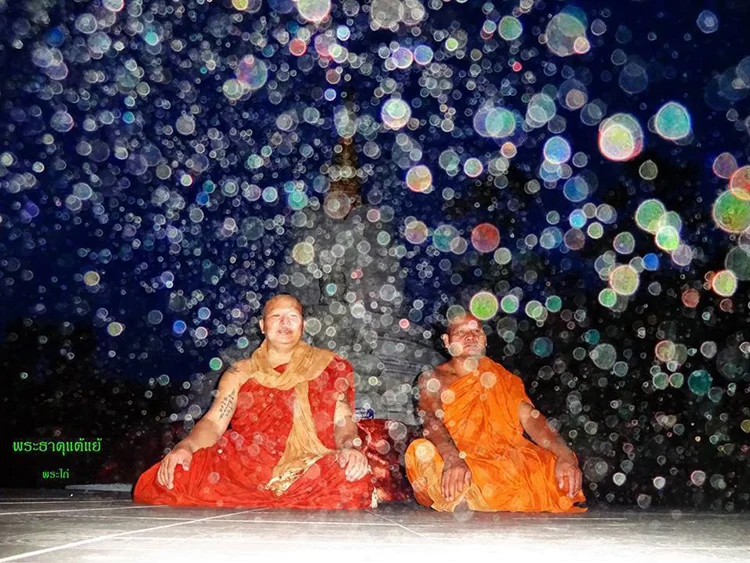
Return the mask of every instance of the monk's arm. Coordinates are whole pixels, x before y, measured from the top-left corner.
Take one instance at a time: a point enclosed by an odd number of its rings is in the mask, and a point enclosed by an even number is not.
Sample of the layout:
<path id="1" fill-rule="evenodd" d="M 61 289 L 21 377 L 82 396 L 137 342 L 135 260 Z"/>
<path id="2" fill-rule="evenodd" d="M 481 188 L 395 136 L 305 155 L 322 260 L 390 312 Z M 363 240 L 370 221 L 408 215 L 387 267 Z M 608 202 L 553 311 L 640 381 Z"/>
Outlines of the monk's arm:
<path id="1" fill-rule="evenodd" d="M 418 408 L 423 418 L 423 436 L 434 444 L 446 464 L 450 465 L 460 460 L 459 452 L 452 438 L 441 420 L 441 405 L 439 397 L 440 389 L 437 381 L 432 374 L 424 373 L 418 381 L 419 397 Z M 437 388 L 432 391 L 432 387 Z"/>
<path id="2" fill-rule="evenodd" d="M 359 449 L 362 445 L 357 424 L 354 420 L 354 415 L 352 407 L 347 398 L 347 393 L 337 387 L 340 392 L 336 401 L 333 420 L 334 426 L 334 441 L 338 450 L 347 449 Z M 347 361 L 339 365 L 343 372 L 337 380 L 337 385 L 346 380 L 349 392 L 354 385 L 354 371 L 352 366 Z"/>
<path id="3" fill-rule="evenodd" d="M 352 409 L 345 399 L 341 398 L 337 401 L 334 413 L 334 439 L 337 449 L 352 448 L 361 448 L 362 442 L 359 437 L 357 424 L 354 422 Z"/>
<path id="4" fill-rule="evenodd" d="M 358 426 L 354 420 L 353 411 L 345 393 L 341 393 L 337 400 L 334 411 L 334 441 L 337 449 L 336 460 L 341 468 L 344 469 L 347 481 L 351 482 L 360 480 L 371 471 L 366 455 L 361 451 L 362 441 L 359 436 Z M 351 370 L 351 366 L 347 366 L 349 385 L 353 384 L 353 374 Z"/>
<path id="5" fill-rule="evenodd" d="M 187 437 L 176 445 L 175 449 L 182 448 L 194 453 L 200 449 L 210 447 L 216 444 L 219 439 L 227 429 L 230 421 L 235 411 L 243 372 L 238 367 L 233 367 L 223 374 L 218 386 L 218 392 L 210 409 L 195 425 Z"/>
<path id="6" fill-rule="evenodd" d="M 575 455 L 562 438 L 549 424 L 547 420 L 539 411 L 535 409 L 527 402 L 521 402 L 519 409 L 519 415 L 520 421 L 524 429 L 534 442 L 552 453 L 559 459 L 563 459 L 568 461 L 577 466 L 577 460 Z"/>

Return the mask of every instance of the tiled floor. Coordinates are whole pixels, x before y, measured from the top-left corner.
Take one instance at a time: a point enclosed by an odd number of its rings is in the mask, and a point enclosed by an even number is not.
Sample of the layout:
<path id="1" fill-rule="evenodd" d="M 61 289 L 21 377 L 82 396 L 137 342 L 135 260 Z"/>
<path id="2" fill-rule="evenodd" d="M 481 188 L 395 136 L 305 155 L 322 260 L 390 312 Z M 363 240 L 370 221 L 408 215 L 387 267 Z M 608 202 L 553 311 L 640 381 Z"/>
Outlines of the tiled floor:
<path id="1" fill-rule="evenodd" d="M 410 504 L 383 506 L 372 512 L 298 512 L 292 511 L 183 509 L 135 506 L 127 494 L 106 492 L 0 490 L 0 561 L 52 562 L 107 561 L 203 562 L 252 561 L 312 561 L 347 562 L 435 561 L 552 562 L 636 563 L 642 561 L 663 563 L 724 562 L 750 562 L 750 514 L 727 515 L 708 513 L 626 510 L 601 510 L 574 516 L 470 513 L 438 514 Z"/>

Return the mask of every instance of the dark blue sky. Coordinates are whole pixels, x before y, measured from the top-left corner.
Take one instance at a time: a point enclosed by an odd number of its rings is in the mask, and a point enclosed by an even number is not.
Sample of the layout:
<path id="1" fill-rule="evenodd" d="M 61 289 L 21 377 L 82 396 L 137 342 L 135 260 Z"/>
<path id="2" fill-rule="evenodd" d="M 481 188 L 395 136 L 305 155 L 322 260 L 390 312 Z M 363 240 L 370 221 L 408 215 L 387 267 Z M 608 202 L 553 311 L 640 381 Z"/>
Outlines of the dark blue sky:
<path id="1" fill-rule="evenodd" d="M 222 3 L 144 2 L 140 14 L 132 2 L 116 14 L 96 2 L 55 4 L 44 15 L 33 12 L 31 3 L 6 4 L 0 14 L 0 66 L 5 79 L 0 91 L 0 153 L 8 155 L 0 182 L 0 290 L 3 324 L 23 316 L 42 322 L 95 324 L 102 362 L 112 349 L 111 369 L 143 380 L 165 373 L 178 380 L 205 369 L 210 358 L 237 340 L 224 333 L 235 307 L 252 316 L 246 292 L 268 295 L 290 241 L 289 223 L 293 214 L 284 193 L 290 182 L 304 182 L 307 197 L 323 199 L 320 166 L 331 161 L 338 136 L 332 118 L 344 95 L 355 95 L 359 114 L 379 124 L 384 89 L 398 93 L 426 123 L 407 133 L 429 166 L 437 189 L 428 194 L 409 192 L 393 151 L 398 133 L 385 130 L 355 136 L 361 164 L 373 169 L 362 189 L 367 200 L 393 209 L 392 229 L 406 247 L 411 281 L 425 263 L 435 272 L 429 279 L 409 284 L 409 301 L 421 297 L 437 309 L 441 297 L 456 301 L 460 292 L 451 276 L 460 271 L 462 288 L 482 289 L 501 280 L 524 291 L 522 302 L 555 294 L 573 299 L 581 289 L 559 283 L 566 272 L 588 284 L 586 308 L 596 315 L 598 291 L 604 287 L 592 265 L 618 232 L 631 230 L 638 242 L 634 256 L 659 250 L 632 222 L 638 203 L 655 196 L 682 216 L 684 241 L 701 248 L 706 257 L 681 271 L 662 252 L 659 278 L 679 286 L 686 280 L 700 281 L 707 270 L 720 267 L 732 240 L 712 224 L 710 206 L 727 184 L 710 171 L 714 159 L 729 151 L 741 166 L 747 162 L 748 87 L 729 89 L 737 64 L 750 53 L 745 25 L 750 15 L 744 2 L 546 2 L 519 16 L 525 30 L 515 46 L 497 37 L 482 41 L 481 27 L 511 13 L 516 2 L 447 2 L 417 26 L 401 25 L 398 31 L 373 31 L 363 10 L 348 19 L 337 2 L 332 24 L 310 29 L 309 54 L 292 56 L 282 37 L 299 35 L 300 24 L 290 3 L 267 3 L 238 22 L 237 11 Z M 629 163 L 614 163 L 601 156 L 596 126 L 582 124 L 579 111 L 557 108 L 566 125 L 560 135 L 589 157 L 586 169 L 598 179 L 598 188 L 584 201 L 572 203 L 563 195 L 562 182 L 531 195 L 522 186 L 538 177 L 542 147 L 552 134 L 546 126 L 520 134 L 529 96 L 572 77 L 585 84 L 589 101 L 602 100 L 608 116 L 621 111 L 636 116 L 646 135 L 645 152 Z M 475 224 L 495 223 L 514 258 L 509 269 L 492 265 L 491 255 L 440 253 L 403 241 L 403 223 L 411 215 L 432 229 L 449 222 L 468 240 Z M 558 211 L 563 232 L 570 212 L 586 203 L 615 205 L 619 219 L 581 252 L 516 247 L 516 242 L 547 227 L 547 213 Z M 485 167 L 503 142 L 479 137 L 473 127 L 473 112 L 488 99 L 517 113 L 519 122 L 509 176 L 517 185 L 500 190 L 491 186 Z M 430 116 L 445 115 L 437 98 L 424 93 L 425 68 L 415 63 L 407 70 L 386 71 L 377 51 L 396 42 L 403 47 L 430 46 L 447 69 L 446 102 L 455 112 L 450 134 L 429 123 Z M 582 56 L 558 57 L 537 40 L 551 16 L 575 6 L 585 15 L 591 49 Z M 669 100 L 685 105 L 692 117 L 693 141 L 682 147 L 648 131 L 647 121 Z M 221 86 L 234 76 L 236 61 L 249 53 L 266 62 L 270 73 L 264 86 L 243 101 L 229 102 Z M 314 38 L 345 25 L 351 37 L 338 42 L 373 66 L 369 73 L 348 63 L 320 65 Z M 475 181 L 460 173 L 451 178 L 436 163 L 447 148 L 482 160 L 486 171 Z M 267 221 L 285 217 L 284 233 L 274 226 L 244 245 L 220 232 L 228 218 L 252 232 L 252 219 Z M 627 62 L 644 69 L 649 83 L 641 93 L 628 93 L 618 82 Z M 664 172 L 652 184 L 638 178 L 638 166 L 652 157 Z M 271 203 L 241 193 L 249 185 L 276 188 L 280 196 Z M 704 34 L 696 22 L 703 9 L 718 17 L 718 31 Z M 174 130 L 180 115 L 194 115 L 195 130 L 187 135 Z M 294 111 L 298 122 L 292 130 L 281 131 L 277 117 Z M 248 166 L 248 158 L 262 154 L 265 146 L 273 148 L 263 167 Z M 441 30 L 467 45 L 449 54 Z M 323 121 L 311 125 L 303 119 L 304 108 L 317 108 Z M 197 326 L 209 327 L 210 336 L 199 344 L 189 335 Z M 364 146 L 369 139 L 381 148 L 378 158 L 365 157 Z M 532 284 L 522 280 L 531 259 L 538 275 Z M 90 288 L 81 279 L 88 272 L 96 272 L 102 281 Z M 332 85 L 325 74 L 338 67 L 345 79 Z M 67 68 L 67 77 L 55 77 L 58 53 Z M 72 194 L 84 195 L 80 210 L 65 201 Z M 180 337 L 170 327 L 183 320 L 189 330 Z M 126 326 L 121 336 L 108 336 L 114 322 Z M 95 30 L 88 28 L 85 13 L 101 20 Z M 595 19 L 607 27 L 601 35 L 591 33 Z M 60 111 L 74 120 L 67 132 Z M 200 307 L 210 310 L 210 320 L 199 318 Z M 238 193 L 225 188 L 232 180 L 240 186 Z M 442 258 L 451 261 L 450 269 L 440 269 Z M 200 153 L 215 152 L 201 164 Z M 450 200 L 442 189 L 455 190 Z M 472 62 L 472 49 L 482 56 Z"/>

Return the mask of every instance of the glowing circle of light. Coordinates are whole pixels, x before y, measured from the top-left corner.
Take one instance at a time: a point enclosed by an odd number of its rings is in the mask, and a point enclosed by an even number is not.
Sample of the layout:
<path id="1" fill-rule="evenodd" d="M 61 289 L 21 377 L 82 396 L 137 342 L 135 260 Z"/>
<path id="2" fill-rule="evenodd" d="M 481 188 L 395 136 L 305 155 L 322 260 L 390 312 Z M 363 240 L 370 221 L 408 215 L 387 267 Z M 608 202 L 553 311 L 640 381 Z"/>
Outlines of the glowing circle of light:
<path id="1" fill-rule="evenodd" d="M 381 120 L 386 127 L 393 130 L 398 130 L 404 127 L 408 122 L 411 117 L 411 109 L 408 103 L 401 99 L 397 98 L 391 98 L 384 103 L 381 112 Z"/>
<path id="2" fill-rule="evenodd" d="M 749 200 L 750 198 L 750 166 L 746 165 L 735 170 L 731 175 L 729 179 L 729 188 L 732 189 L 740 190 L 738 195 L 742 195 L 742 193 L 746 193 Z"/>
<path id="3" fill-rule="evenodd" d="M 296 0 L 296 7 L 301 18 L 312 23 L 319 23 L 326 19 L 330 13 L 331 9 L 331 0 Z"/>
<path id="4" fill-rule="evenodd" d="M 631 265 L 621 265 L 612 270 L 609 277 L 609 282 L 612 289 L 620 295 L 627 296 L 633 295 L 637 291 L 640 281 L 639 274 Z"/>
<path id="5" fill-rule="evenodd" d="M 588 51 L 590 44 L 586 36 L 586 29 L 587 23 L 585 15 L 580 9 L 568 8 L 552 17 L 548 23 L 545 32 L 548 48 L 557 56 L 564 57 L 576 54 L 582 54 Z"/>
<path id="6" fill-rule="evenodd" d="M 478 319 L 482 321 L 487 321 L 494 317 L 497 313 L 499 309 L 499 304 L 497 299 L 494 294 L 486 291 L 480 291 L 471 298 L 469 308 L 472 314 Z"/>
<path id="7" fill-rule="evenodd" d="M 433 179 L 431 170 L 426 165 L 418 165 L 408 169 L 406 176 L 406 184 L 409 189 L 415 192 L 423 193 L 429 191 L 432 187 L 432 183 Z"/>
<path id="8" fill-rule="evenodd" d="M 655 131 L 663 138 L 672 141 L 678 141 L 687 138 L 691 133 L 691 118 L 687 109 L 683 106 L 675 102 L 668 102 L 659 109 L 655 117 L 654 124 Z"/>
<path id="9" fill-rule="evenodd" d="M 713 218 L 718 227 L 727 232 L 732 233 L 741 233 L 750 227 L 750 196 L 742 190 L 731 189 L 722 193 L 715 201 L 712 211 Z"/>
<path id="10" fill-rule="evenodd" d="M 643 230 L 654 235 L 659 227 L 660 221 L 666 212 L 666 208 L 662 202 L 656 199 L 649 199 L 640 203 L 636 211 L 635 218 L 636 224 Z"/>
<path id="11" fill-rule="evenodd" d="M 603 121 L 599 129 L 599 149 L 604 157 L 615 162 L 621 162 L 631 160 L 640 154 L 644 145 L 644 136 L 642 128 L 636 118 L 629 114 L 619 113 Z"/>
<path id="12" fill-rule="evenodd" d="M 552 164 L 557 165 L 563 164 L 569 160 L 571 156 L 571 147 L 567 140 L 559 136 L 554 136 L 547 140 L 543 148 L 544 158 Z"/>
<path id="13" fill-rule="evenodd" d="M 404 230 L 404 236 L 411 244 L 422 244 L 428 239 L 428 229 L 424 222 L 414 219 L 412 219 L 406 223 Z"/>
<path id="14" fill-rule="evenodd" d="M 523 27 L 520 21 L 515 17 L 505 15 L 500 21 L 498 27 L 498 35 L 503 39 L 507 41 L 512 41 L 517 39 L 522 35 Z"/>
<path id="15" fill-rule="evenodd" d="M 494 252 L 499 245 L 500 241 L 500 233 L 496 226 L 489 223 L 483 223 L 476 226 L 472 231 L 471 238 L 472 245 L 479 253 L 487 253 Z"/>
<path id="16" fill-rule="evenodd" d="M 313 245 L 308 242 L 299 242 L 293 248 L 292 253 L 292 257 L 294 261 L 301 265 L 307 265 L 313 262 L 315 255 L 315 250 Z"/>
<path id="17" fill-rule="evenodd" d="M 268 68 L 266 64 L 263 60 L 258 59 L 252 55 L 247 55 L 239 62 L 236 72 L 236 79 L 247 89 L 252 92 L 256 91 L 263 87 L 268 79 Z"/>
<path id="18" fill-rule="evenodd" d="M 718 295 L 724 297 L 731 297 L 737 291 L 737 276 L 730 270 L 723 270 L 716 273 L 711 280 L 711 286 L 713 291 Z"/>

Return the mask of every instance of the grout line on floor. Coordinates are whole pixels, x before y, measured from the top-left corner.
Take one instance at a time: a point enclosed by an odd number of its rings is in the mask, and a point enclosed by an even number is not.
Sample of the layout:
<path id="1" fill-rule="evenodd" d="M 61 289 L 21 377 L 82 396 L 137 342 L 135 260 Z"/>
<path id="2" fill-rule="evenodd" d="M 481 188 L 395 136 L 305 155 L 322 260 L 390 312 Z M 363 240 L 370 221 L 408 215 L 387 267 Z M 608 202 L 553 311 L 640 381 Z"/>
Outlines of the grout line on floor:
<path id="1" fill-rule="evenodd" d="M 306 525 L 310 524 L 315 525 L 319 524 L 324 525 L 343 525 L 348 526 L 352 525 L 359 526 L 391 526 L 392 524 L 381 522 L 356 522 L 334 521 L 318 521 L 302 519 L 298 520 L 268 520 L 264 519 L 260 520 L 244 520 L 233 519 L 231 520 L 226 520 L 236 523 L 248 523 L 271 524 L 302 524 Z"/>
<path id="2" fill-rule="evenodd" d="M 255 545 L 260 544 L 266 547 L 274 547 L 281 546 L 285 547 L 296 546 L 313 547 L 311 546 L 330 547 L 339 545 L 352 546 L 361 545 L 368 546 L 372 544 L 381 545 L 383 540 L 379 537 L 357 538 L 349 537 L 349 543 L 339 539 L 317 535 L 315 536 L 307 536 L 297 539 L 269 540 L 268 538 L 247 536 L 243 537 L 221 537 L 218 541 L 225 543 L 251 544 Z M 132 538 L 112 538 L 116 541 L 131 541 L 136 540 L 140 542 L 173 542 L 183 544 L 188 542 L 203 543 L 215 543 L 218 538 L 192 538 L 188 539 L 178 536 L 174 537 L 168 536 L 137 536 Z M 413 546 L 415 539 L 409 536 L 408 541 L 404 539 L 396 540 L 388 538 L 389 548 L 398 545 Z"/>
<path id="3" fill-rule="evenodd" d="M 194 516 L 176 517 L 178 516 L 172 517 L 147 516 L 107 515 L 99 515 L 95 516 L 90 516 L 100 520 L 110 519 L 115 520 L 152 520 L 175 521 L 183 521 L 185 522 L 194 520 Z M 69 517 L 82 519 L 89 518 L 85 515 L 78 515 L 74 514 Z"/>
<path id="4" fill-rule="evenodd" d="M 271 545 L 307 545 L 312 543 L 329 544 L 345 543 L 339 538 L 334 538 L 318 534 L 312 534 L 291 539 L 287 538 L 279 539 L 270 539 L 266 537 L 246 535 L 242 537 L 234 536 L 223 536 L 219 539 L 223 542 L 227 541 L 232 542 L 249 543 L 256 544 L 261 543 Z M 217 537 L 200 537 L 188 538 L 177 536 L 136 536 L 132 538 L 112 538 L 118 541 L 129 541 L 138 540 L 158 542 L 163 541 L 208 543 L 217 541 Z M 351 540 L 351 543 L 375 543 L 380 542 L 382 538 L 378 537 L 367 537 L 365 538 L 350 536 L 344 539 Z"/>
<path id="5" fill-rule="evenodd" d="M 382 515 L 377 513 L 376 511 L 368 510 L 367 512 L 375 515 L 380 518 L 409 532 L 410 533 L 415 535 L 421 538 L 426 538 L 423 535 L 409 528 Z"/>
<path id="6" fill-rule="evenodd" d="M 96 537 L 33 551 L 4 558 L 0 558 L 0 563 L 22 559 L 29 557 L 45 554 L 61 550 L 84 545 L 108 539 L 114 539 L 133 534 L 152 531 L 180 526 L 191 523 L 203 522 L 244 513 L 248 511 L 241 511 L 224 515 L 219 515 L 183 522 L 179 522 L 153 527 L 138 530 L 134 530 L 100 536 Z"/>
<path id="7" fill-rule="evenodd" d="M 17 515 L 38 514 L 55 514 L 88 511 L 90 512 L 108 510 L 119 510 L 142 509 L 152 508 L 152 506 L 146 505 L 132 505 L 134 506 L 114 507 L 82 508 L 71 509 L 53 510 L 19 511 L 21 512 L 0 512 L 0 517 Z"/>
<path id="8" fill-rule="evenodd" d="M 233 518 L 224 520 L 222 522 L 258 524 L 290 524 L 319 525 L 370 526 L 392 526 L 394 525 L 386 522 L 357 522 L 335 521 L 327 521 L 308 520 L 303 518 L 296 520 L 285 520 L 263 519 L 258 520 L 238 519 Z M 177 520 L 181 521 L 194 519 L 189 517 L 143 516 L 136 516 L 112 514 L 113 515 L 100 515 L 94 516 L 98 519 L 137 520 Z M 87 518 L 87 514 L 72 514 L 71 518 Z M 246 512 L 253 514 L 251 509 Z"/>
<path id="9" fill-rule="evenodd" d="M 221 537 L 220 542 L 247 543 L 251 544 L 264 543 L 269 545 L 319 545 L 324 546 L 343 542 L 338 540 L 315 535 L 314 537 L 306 537 L 291 540 L 287 538 L 276 540 L 270 540 L 266 538 L 246 536 L 242 537 Z M 741 545 L 735 546 L 700 546 L 692 545 L 682 548 L 676 548 L 670 545 L 649 545 L 649 550 L 660 551 L 672 551 L 679 549 L 690 551 L 743 551 L 748 550 L 748 546 Z M 138 536 L 134 538 L 120 537 L 112 539 L 130 541 L 134 540 L 159 542 L 164 541 L 170 541 L 182 543 L 189 542 L 216 542 L 217 538 L 213 537 L 187 538 L 179 536 Z M 479 539 L 468 538 L 469 540 L 455 545 L 459 545 L 464 548 L 469 547 L 496 546 L 504 545 L 503 538 L 495 542 L 488 542 L 485 538 Z M 424 536 L 425 545 L 439 545 L 447 538 L 443 537 Z M 389 546 L 400 545 L 416 545 L 410 543 L 389 538 Z M 596 547 L 601 545 L 601 539 L 597 538 L 591 541 L 591 546 Z M 555 543 L 554 548 L 563 548 L 576 545 L 572 543 L 561 545 Z M 378 543 L 382 538 L 368 538 L 369 542 Z M 361 539 L 348 538 L 353 540 L 350 544 L 363 543 Z M 633 547 L 624 544 L 615 547 L 620 548 Z"/>

